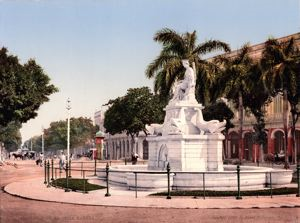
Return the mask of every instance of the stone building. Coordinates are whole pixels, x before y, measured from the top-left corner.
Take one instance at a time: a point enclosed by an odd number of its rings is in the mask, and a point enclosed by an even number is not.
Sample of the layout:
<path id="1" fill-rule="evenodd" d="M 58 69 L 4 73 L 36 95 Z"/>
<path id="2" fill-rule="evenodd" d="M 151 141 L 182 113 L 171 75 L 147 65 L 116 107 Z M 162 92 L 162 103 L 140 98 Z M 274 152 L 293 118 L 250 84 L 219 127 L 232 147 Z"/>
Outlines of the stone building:
<path id="1" fill-rule="evenodd" d="M 283 100 L 281 95 L 277 95 L 273 100 L 266 108 L 266 117 L 265 119 L 268 138 L 267 143 L 264 148 L 264 154 L 271 153 L 273 154 L 281 152 L 279 151 L 284 148 L 284 139 L 285 137 L 283 127 L 283 119 L 282 115 L 283 111 Z M 241 155 L 242 159 L 248 161 L 254 161 L 258 159 L 259 149 L 252 143 L 253 125 L 255 122 L 255 118 L 251 115 L 245 115 L 244 120 L 244 127 L 243 127 Z M 226 140 L 225 158 L 239 158 L 239 132 L 238 113 L 236 112 L 233 122 L 236 127 L 230 130 L 228 136 Z M 288 142 L 287 153 L 290 160 L 294 160 L 296 153 L 299 161 L 300 155 L 300 121 L 297 122 L 296 127 L 296 151 L 293 150 L 292 141 L 291 128 L 290 130 L 291 122 L 291 117 L 289 117 L 290 122 L 288 132 Z M 258 59 L 261 57 L 262 52 L 264 48 L 264 43 L 259 44 L 251 46 L 250 54 L 253 58 Z M 277 39 L 280 41 L 284 41 L 292 37 L 295 39 L 296 44 L 300 47 L 300 32 L 292 35 L 287 36 Z M 228 55 L 234 57 L 238 51 L 234 51 Z"/>

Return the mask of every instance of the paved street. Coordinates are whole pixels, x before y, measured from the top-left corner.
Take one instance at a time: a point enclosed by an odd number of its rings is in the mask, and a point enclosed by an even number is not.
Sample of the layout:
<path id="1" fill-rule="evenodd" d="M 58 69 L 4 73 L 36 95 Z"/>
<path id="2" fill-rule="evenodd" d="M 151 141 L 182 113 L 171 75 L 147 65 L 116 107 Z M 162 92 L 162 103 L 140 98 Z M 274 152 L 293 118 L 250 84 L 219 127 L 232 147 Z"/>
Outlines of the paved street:
<path id="1" fill-rule="evenodd" d="M 197 209 L 159 208 L 147 208 L 125 207 L 97 206 L 67 204 L 30 200 L 9 195 L 1 190 L 0 199 L 1 208 L 0 211 L 0 222 L 76 222 L 168 222 L 291 222 L 300 223 L 300 208 L 273 208 L 229 209 Z M 19 167 L 8 166 L 0 167 L 0 183 L 1 187 L 13 182 L 35 178 L 43 176 L 43 168 L 36 166 L 34 161 L 16 161 Z M 122 205 L 122 197 L 120 197 L 120 205 Z M 260 203 L 260 198 L 257 198 L 257 203 Z M 218 202 L 227 201 L 219 199 Z"/>

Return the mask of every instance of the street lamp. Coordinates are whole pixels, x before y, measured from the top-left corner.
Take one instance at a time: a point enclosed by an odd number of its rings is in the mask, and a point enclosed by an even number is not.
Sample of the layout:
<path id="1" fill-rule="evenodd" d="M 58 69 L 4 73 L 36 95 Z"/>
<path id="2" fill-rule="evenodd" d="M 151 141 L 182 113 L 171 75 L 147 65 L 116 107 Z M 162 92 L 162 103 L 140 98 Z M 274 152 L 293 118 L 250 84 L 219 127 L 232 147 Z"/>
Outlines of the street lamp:
<path id="1" fill-rule="evenodd" d="M 67 100 L 67 106 L 66 108 L 68 112 L 67 127 L 67 162 L 69 166 L 70 150 L 70 111 L 71 107 L 70 102 L 71 102 L 69 98 Z"/>
<path id="2" fill-rule="evenodd" d="M 44 147 L 44 128 L 42 125 L 42 153 L 45 158 Z M 31 148 L 32 146 L 32 139 L 31 141 Z"/>

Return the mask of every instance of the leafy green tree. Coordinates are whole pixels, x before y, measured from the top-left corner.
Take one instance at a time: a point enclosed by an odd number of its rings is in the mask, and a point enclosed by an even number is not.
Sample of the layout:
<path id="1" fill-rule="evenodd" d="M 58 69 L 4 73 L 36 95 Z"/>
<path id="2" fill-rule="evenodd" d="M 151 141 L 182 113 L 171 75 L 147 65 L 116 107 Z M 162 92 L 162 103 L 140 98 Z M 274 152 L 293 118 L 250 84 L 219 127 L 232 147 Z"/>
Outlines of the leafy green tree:
<path id="1" fill-rule="evenodd" d="M 288 126 L 288 103 L 290 103 L 293 120 L 292 124 L 292 128 L 293 136 L 295 136 L 295 125 L 298 117 L 297 113 L 300 113 L 297 109 L 297 105 L 299 102 L 300 75 L 299 58 L 300 53 L 298 48 L 293 37 L 285 41 L 279 42 L 278 40 L 270 38 L 265 43 L 265 48 L 262 54 L 261 64 L 263 72 L 263 80 L 268 90 L 273 93 L 283 94 L 283 121 L 285 136 L 285 144 L 284 148 L 285 152 L 285 167 L 288 168 L 287 144 Z"/>
<path id="2" fill-rule="evenodd" d="M 206 95 L 208 91 L 207 84 L 211 79 L 211 69 L 215 67 L 212 63 L 200 57 L 215 50 L 223 50 L 226 52 L 230 51 L 229 47 L 226 43 L 216 40 L 210 40 L 200 44 L 196 45 L 197 38 L 196 31 L 191 33 L 187 32 L 183 34 L 180 34 L 171 29 L 165 28 L 156 33 L 153 40 L 162 44 L 162 49 L 159 56 L 154 61 L 147 66 L 146 75 L 149 78 L 154 78 L 154 92 L 159 94 L 162 100 L 166 102 L 171 97 L 173 84 L 178 80 L 182 79 L 184 75 L 184 69 L 181 63 L 181 59 L 188 59 L 191 64 L 194 62 L 197 76 L 196 87 L 196 96 L 197 100 L 205 104 Z"/>
<path id="3" fill-rule="evenodd" d="M 17 122 L 11 122 L 5 127 L 1 127 L 0 125 L 0 142 L 4 143 L 4 145 L 7 151 L 9 151 L 9 152 L 17 150 L 21 145 L 21 134 L 20 132 L 21 124 Z"/>
<path id="4" fill-rule="evenodd" d="M 88 118 L 81 117 L 77 118 L 70 118 L 70 148 L 83 147 L 92 140 L 93 140 L 96 132 L 96 126 L 94 126 L 92 120 Z M 50 123 L 50 127 L 47 129 L 45 129 L 45 146 L 49 150 L 64 150 L 67 146 L 67 121 L 58 121 Z"/>
<path id="5" fill-rule="evenodd" d="M 50 78 L 46 75 L 41 67 L 32 59 L 23 65 L 19 63 L 19 60 L 16 56 L 8 55 L 7 49 L 3 47 L 0 51 L 0 125 L 5 127 L 9 123 L 12 121 L 17 121 L 21 123 L 25 122 L 32 118 L 36 117 L 40 105 L 48 101 L 50 95 L 58 91 L 56 87 L 50 83 Z"/>
<path id="6" fill-rule="evenodd" d="M 229 139 L 228 138 L 228 133 L 229 129 L 234 127 L 233 123 L 230 121 L 234 118 L 234 114 L 232 111 L 227 105 L 224 101 L 219 100 L 207 106 L 203 109 L 203 116 L 204 120 L 217 120 L 221 121 L 226 120 L 226 127 L 224 131 L 225 137 L 226 135 L 225 140 Z M 225 158 L 225 156 L 227 149 L 227 145 L 226 141 L 224 141 L 223 148 L 223 158 Z"/>
<path id="7" fill-rule="evenodd" d="M 227 149 L 227 145 L 226 141 L 228 138 L 228 133 L 229 129 L 234 127 L 233 123 L 230 121 L 234 118 L 234 114 L 232 111 L 223 100 L 218 100 L 208 106 L 206 106 L 203 110 L 203 116 L 204 120 L 217 120 L 221 121 L 226 120 L 226 127 L 224 131 L 225 137 L 226 135 L 225 140 L 223 143 L 223 158 L 225 158 L 225 156 Z"/>
<path id="8" fill-rule="evenodd" d="M 162 123 L 164 118 L 164 113 L 163 109 L 165 104 L 160 103 L 158 95 L 153 95 L 148 87 L 144 87 L 140 88 L 131 88 L 127 90 L 127 94 L 123 97 L 119 97 L 113 100 L 110 100 L 107 104 L 109 107 L 105 114 L 104 125 L 107 133 L 114 134 L 125 132 L 126 134 L 131 136 L 133 143 L 135 142 L 135 137 L 138 136 L 140 131 L 144 131 L 146 135 L 147 133 L 145 126 L 146 124 L 157 123 Z"/>
<path id="9" fill-rule="evenodd" d="M 226 127 L 225 131 L 227 132 L 229 129 L 234 127 L 233 123 L 230 121 L 234 118 L 234 114 L 231 109 L 227 106 L 225 102 L 221 101 L 218 101 L 206 107 L 203 110 L 203 116 L 204 120 L 217 120 L 221 121 L 226 120 Z"/>
<path id="10" fill-rule="evenodd" d="M 250 77 L 251 70 L 253 66 L 253 60 L 249 56 L 249 48 L 248 44 L 245 44 L 235 57 L 228 57 L 224 55 L 217 56 L 213 61 L 221 67 L 215 80 L 215 84 L 219 85 L 219 91 L 220 96 L 223 96 L 233 102 L 239 113 L 239 140 L 240 144 L 239 149 L 239 156 L 240 162 L 242 159 L 241 155 L 242 153 L 241 149 L 243 126 L 244 115 L 243 100 L 248 94 L 247 92 L 250 92 L 251 86 L 254 82 Z"/>

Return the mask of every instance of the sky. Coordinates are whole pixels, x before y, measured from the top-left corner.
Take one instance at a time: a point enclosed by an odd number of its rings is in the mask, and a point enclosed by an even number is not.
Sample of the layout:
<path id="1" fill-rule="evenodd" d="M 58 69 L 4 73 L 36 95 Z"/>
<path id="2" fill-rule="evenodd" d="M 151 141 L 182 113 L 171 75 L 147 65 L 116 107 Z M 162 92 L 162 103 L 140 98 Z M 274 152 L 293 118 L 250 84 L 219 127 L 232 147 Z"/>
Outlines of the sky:
<path id="1" fill-rule="evenodd" d="M 40 107 L 37 117 L 23 124 L 21 131 L 23 142 L 33 136 L 40 135 L 43 128 L 48 128 L 52 121 L 66 120 L 67 116 L 66 102 L 69 97 L 71 101 L 71 117 L 83 117 L 93 118 L 96 110 L 103 109 L 102 105 L 115 98 L 126 94 L 127 89 L 148 86 L 153 90 L 153 81 L 146 78 L 145 71 L 148 64 L 157 57 L 162 46 L 153 40 L 154 34 L 163 28 L 169 28 L 181 33 L 197 31 L 198 44 L 211 39 L 221 40 L 229 44 L 234 51 L 246 43 L 255 44 L 261 43 L 271 36 L 276 38 L 300 32 L 300 0 L 180 0 L 0 0 L 0 47 L 5 47 L 23 63 L 33 57 L 51 79 L 51 83 L 59 88 L 59 92 L 50 96 L 50 101 L 45 103 Z"/>

